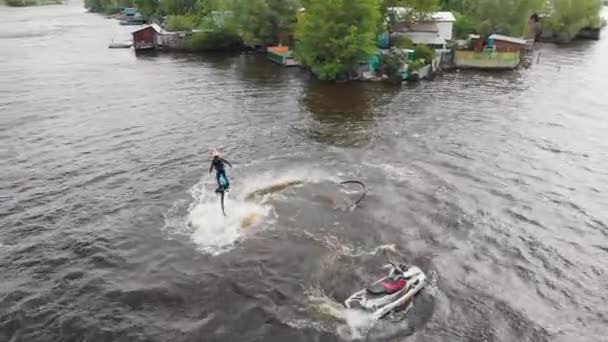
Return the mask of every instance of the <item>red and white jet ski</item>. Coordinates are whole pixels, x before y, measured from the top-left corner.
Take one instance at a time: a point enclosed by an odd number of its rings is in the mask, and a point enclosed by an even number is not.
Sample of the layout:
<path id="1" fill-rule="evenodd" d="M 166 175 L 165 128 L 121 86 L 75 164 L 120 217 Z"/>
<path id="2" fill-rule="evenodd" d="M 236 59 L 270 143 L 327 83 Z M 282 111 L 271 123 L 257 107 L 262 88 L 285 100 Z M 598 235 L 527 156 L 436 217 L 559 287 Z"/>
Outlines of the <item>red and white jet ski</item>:
<path id="1" fill-rule="evenodd" d="M 345 301 L 345 306 L 350 309 L 359 309 L 370 312 L 375 319 L 380 319 L 392 312 L 400 311 L 408 307 L 413 297 L 426 285 L 426 275 L 417 267 L 403 264 L 397 265 L 391 262 L 389 264 L 390 270 L 388 276 L 381 279 L 375 282 L 368 287 L 355 293 Z"/>

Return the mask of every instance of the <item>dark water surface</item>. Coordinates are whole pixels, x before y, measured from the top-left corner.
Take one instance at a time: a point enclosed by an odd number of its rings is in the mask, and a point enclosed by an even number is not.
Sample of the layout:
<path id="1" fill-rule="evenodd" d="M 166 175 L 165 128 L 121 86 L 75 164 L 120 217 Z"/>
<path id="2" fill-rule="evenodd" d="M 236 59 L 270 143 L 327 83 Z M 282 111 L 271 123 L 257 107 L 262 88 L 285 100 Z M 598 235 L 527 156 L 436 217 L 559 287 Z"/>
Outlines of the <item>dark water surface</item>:
<path id="1" fill-rule="evenodd" d="M 336 341 L 360 338 L 375 341 L 605 341 L 608 331 L 608 40 L 542 47 L 540 62 L 529 69 L 507 73 L 450 73 L 432 81 L 398 88 L 375 84 L 324 85 L 310 81 L 304 72 L 279 68 L 256 56 L 164 56 L 136 58 L 130 50 L 107 50 L 107 43 L 127 39 L 131 28 L 83 11 L 79 1 L 67 5 L 22 9 L 0 8 L 0 341 Z M 350 293 L 383 273 L 378 268 L 389 258 L 406 260 L 423 268 L 431 280 L 405 319 L 370 326 L 367 318 L 342 309 L 340 304 Z M 236 166 L 229 172 L 234 184 L 227 203 L 228 217 L 222 218 L 207 169 L 210 150 L 218 146 Z M 370 189 L 367 198 L 355 212 L 342 209 L 352 195 L 339 187 L 337 180 L 361 178 Z M 290 179 L 305 183 L 254 201 L 244 200 L 248 193 Z"/>

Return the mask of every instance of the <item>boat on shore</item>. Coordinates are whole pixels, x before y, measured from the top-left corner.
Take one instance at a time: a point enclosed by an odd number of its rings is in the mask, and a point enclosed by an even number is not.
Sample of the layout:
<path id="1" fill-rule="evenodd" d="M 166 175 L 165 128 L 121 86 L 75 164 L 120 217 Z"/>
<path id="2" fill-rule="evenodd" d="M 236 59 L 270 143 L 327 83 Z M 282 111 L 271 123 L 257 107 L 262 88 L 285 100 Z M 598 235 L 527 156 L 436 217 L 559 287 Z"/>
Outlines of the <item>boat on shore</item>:
<path id="1" fill-rule="evenodd" d="M 129 48 L 133 45 L 130 43 L 115 43 L 113 42 L 109 44 L 108 48 L 113 49 L 125 48 Z"/>
<path id="2" fill-rule="evenodd" d="M 300 64 L 294 57 L 293 51 L 288 48 L 290 47 L 286 46 L 278 45 L 280 46 L 272 46 L 267 48 L 267 58 L 271 61 L 284 66 L 291 67 L 296 66 L 300 66 Z"/>
<path id="3" fill-rule="evenodd" d="M 520 51 L 508 52 L 486 51 L 481 52 L 471 51 L 454 51 L 454 63 L 455 67 L 463 69 L 473 69 L 496 70 L 511 70 L 516 68 L 520 62 Z"/>

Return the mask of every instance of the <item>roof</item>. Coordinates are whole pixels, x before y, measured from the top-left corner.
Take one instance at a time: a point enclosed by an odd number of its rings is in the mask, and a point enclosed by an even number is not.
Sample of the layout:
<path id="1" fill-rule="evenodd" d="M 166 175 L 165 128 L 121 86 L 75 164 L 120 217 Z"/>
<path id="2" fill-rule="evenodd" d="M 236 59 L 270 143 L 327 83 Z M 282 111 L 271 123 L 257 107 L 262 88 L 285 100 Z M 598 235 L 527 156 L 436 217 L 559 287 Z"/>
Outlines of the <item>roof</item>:
<path id="1" fill-rule="evenodd" d="M 489 39 L 491 39 L 500 41 L 504 41 L 516 44 L 525 45 L 527 44 L 526 40 L 519 38 L 501 35 L 497 34 L 494 34 L 489 37 Z"/>
<path id="2" fill-rule="evenodd" d="M 433 45 L 445 45 L 446 41 L 438 34 L 434 32 L 415 32 L 411 31 L 409 32 L 399 33 L 399 35 L 404 36 L 410 39 L 416 45 L 420 44 Z"/>
<path id="3" fill-rule="evenodd" d="M 148 25 L 132 32 L 132 34 L 134 34 L 138 32 L 152 28 L 153 29 L 158 33 L 162 33 L 163 31 L 161 27 L 159 25 L 155 24 L 150 24 L 152 25 Z"/>
<path id="4" fill-rule="evenodd" d="M 428 18 L 436 22 L 455 22 L 456 20 L 455 16 L 449 11 L 440 11 L 438 12 L 431 12 L 428 14 Z M 387 11 L 394 13 L 397 17 L 403 17 L 407 15 L 412 9 L 405 7 L 387 7 Z"/>
<path id="5" fill-rule="evenodd" d="M 456 19 L 452 12 L 448 11 L 438 11 L 440 12 L 435 12 L 430 14 L 431 18 L 435 21 L 440 22 L 454 22 L 457 20 Z"/>

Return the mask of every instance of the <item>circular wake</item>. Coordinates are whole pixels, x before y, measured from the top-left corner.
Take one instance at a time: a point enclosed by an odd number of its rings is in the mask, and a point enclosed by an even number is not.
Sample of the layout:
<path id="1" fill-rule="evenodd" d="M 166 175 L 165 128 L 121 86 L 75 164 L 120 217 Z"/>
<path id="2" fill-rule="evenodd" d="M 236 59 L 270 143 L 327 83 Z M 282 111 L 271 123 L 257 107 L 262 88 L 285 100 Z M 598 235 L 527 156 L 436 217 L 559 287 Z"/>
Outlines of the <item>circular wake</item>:
<path id="1" fill-rule="evenodd" d="M 186 224 L 192 230 L 191 237 L 192 241 L 198 245 L 204 251 L 213 254 L 217 254 L 225 251 L 231 248 L 236 241 L 242 236 L 247 233 L 245 229 L 250 228 L 260 222 L 269 215 L 271 211 L 271 207 L 266 205 L 260 205 L 252 202 L 248 202 L 238 198 L 234 198 L 227 193 L 225 197 L 226 217 L 223 213 L 220 207 L 218 197 L 214 192 L 206 190 L 205 186 L 200 184 L 200 191 L 193 192 L 194 200 L 189 209 L 187 217 Z"/>
<path id="2" fill-rule="evenodd" d="M 203 252 L 213 254 L 218 254 L 228 251 L 240 240 L 250 234 L 263 223 L 271 225 L 278 216 L 274 209 L 273 203 L 283 198 L 279 195 L 287 189 L 299 186 L 305 183 L 314 183 L 328 178 L 323 174 L 317 171 L 295 170 L 281 175 L 269 173 L 263 174 L 234 184 L 233 191 L 226 193 L 225 198 L 225 217 L 222 211 L 219 196 L 213 190 L 215 186 L 213 180 L 206 178 L 201 180 L 190 189 L 192 200 L 189 204 L 184 201 L 176 202 L 174 206 L 165 216 L 165 228 L 169 233 L 186 236 Z M 273 201 L 268 201 L 272 197 Z"/>

